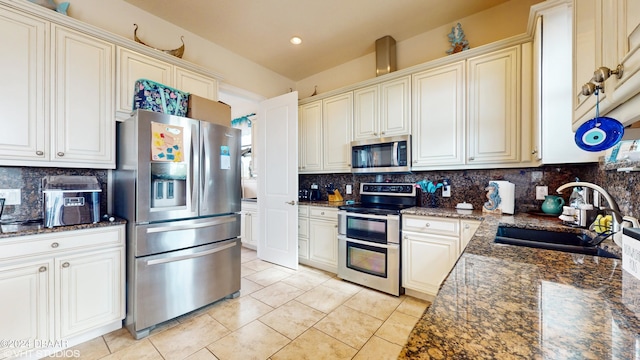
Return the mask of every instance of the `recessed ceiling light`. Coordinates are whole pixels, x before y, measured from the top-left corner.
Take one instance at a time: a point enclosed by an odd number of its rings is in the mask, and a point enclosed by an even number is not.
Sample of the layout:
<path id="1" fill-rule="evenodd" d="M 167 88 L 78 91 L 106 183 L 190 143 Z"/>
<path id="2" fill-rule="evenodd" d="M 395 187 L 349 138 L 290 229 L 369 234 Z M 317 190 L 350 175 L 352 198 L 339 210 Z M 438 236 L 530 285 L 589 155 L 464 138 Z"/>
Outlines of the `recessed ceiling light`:
<path id="1" fill-rule="evenodd" d="M 302 39 L 300 37 L 296 36 L 295 36 L 290 39 L 291 44 L 298 45 L 302 43 Z"/>

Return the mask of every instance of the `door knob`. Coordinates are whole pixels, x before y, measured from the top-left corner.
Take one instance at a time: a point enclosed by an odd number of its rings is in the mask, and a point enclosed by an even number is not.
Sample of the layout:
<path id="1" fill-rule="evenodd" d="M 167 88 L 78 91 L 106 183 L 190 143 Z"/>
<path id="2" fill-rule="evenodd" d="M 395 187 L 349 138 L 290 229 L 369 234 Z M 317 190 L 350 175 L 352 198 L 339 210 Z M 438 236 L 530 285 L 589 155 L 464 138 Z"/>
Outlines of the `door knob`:
<path id="1" fill-rule="evenodd" d="M 295 205 L 295 201 L 291 201 L 287 202 L 284 203 L 291 205 Z"/>
<path id="2" fill-rule="evenodd" d="M 64 155 L 64 152 L 58 152 L 57 155 L 61 157 L 65 156 Z"/>

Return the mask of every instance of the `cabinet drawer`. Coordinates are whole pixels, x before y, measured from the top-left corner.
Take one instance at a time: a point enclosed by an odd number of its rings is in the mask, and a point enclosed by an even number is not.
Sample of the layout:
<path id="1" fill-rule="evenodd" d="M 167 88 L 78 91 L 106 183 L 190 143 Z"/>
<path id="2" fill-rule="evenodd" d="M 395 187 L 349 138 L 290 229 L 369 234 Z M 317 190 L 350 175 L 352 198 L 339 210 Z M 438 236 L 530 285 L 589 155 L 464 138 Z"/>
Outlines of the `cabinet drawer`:
<path id="1" fill-rule="evenodd" d="M 301 238 L 308 238 L 309 234 L 309 219 L 307 218 L 299 218 L 298 227 L 298 236 Z"/>
<path id="2" fill-rule="evenodd" d="M 0 240 L 0 260 L 4 260 L 17 258 L 25 256 L 32 256 L 54 254 L 58 252 L 79 249 L 85 249 L 94 247 L 117 246 L 124 246 L 124 225 L 115 226 L 78 230 L 64 231 L 47 234 L 30 235 L 4 239 Z"/>
<path id="3" fill-rule="evenodd" d="M 309 217 L 320 219 L 328 220 L 337 222 L 337 212 L 338 210 L 334 208 L 318 207 L 310 207 L 309 210 Z"/>
<path id="4" fill-rule="evenodd" d="M 298 212 L 299 216 L 309 217 L 309 206 L 307 205 L 299 205 L 298 208 Z"/>
<path id="5" fill-rule="evenodd" d="M 402 215 L 403 223 L 402 231 L 412 231 L 424 233 L 436 234 L 454 236 L 459 236 L 459 219 L 453 219 L 433 217 L 424 216 Z"/>

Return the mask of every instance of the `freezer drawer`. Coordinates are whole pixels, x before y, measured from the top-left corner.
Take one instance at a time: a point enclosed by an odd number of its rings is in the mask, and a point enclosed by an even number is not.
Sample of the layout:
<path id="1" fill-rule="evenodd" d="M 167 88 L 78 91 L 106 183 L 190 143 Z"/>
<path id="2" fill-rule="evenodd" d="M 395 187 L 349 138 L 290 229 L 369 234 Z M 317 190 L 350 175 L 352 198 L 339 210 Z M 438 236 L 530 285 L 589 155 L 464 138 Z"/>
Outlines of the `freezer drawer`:
<path id="1" fill-rule="evenodd" d="M 239 214 L 228 215 L 178 221 L 167 222 L 144 225 L 138 225 L 134 226 L 135 238 L 130 238 L 129 249 L 134 249 L 134 256 L 137 257 L 145 256 L 183 249 L 215 242 L 223 240 L 232 239 L 240 236 L 241 219 Z"/>
<path id="2" fill-rule="evenodd" d="M 152 326 L 184 314 L 240 291 L 240 239 L 233 239 L 216 243 L 178 251 L 135 259 L 135 268 L 133 296 L 135 297 L 126 322 L 130 331 L 137 339 L 146 336 Z"/>

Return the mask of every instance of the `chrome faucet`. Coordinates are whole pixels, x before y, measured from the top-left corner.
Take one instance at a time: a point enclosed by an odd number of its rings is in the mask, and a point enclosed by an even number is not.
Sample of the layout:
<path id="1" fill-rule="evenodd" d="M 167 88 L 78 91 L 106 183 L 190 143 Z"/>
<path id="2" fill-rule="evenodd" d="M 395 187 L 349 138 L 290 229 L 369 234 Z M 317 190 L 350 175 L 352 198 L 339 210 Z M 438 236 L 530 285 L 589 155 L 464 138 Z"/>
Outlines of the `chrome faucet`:
<path id="1" fill-rule="evenodd" d="M 595 184 L 587 182 L 569 182 L 557 188 L 556 192 L 560 193 L 564 190 L 570 187 L 586 187 L 598 191 L 605 199 L 609 207 L 612 211 L 612 215 L 615 221 L 613 231 L 617 231 L 616 224 L 621 224 L 623 221 L 623 216 L 620 211 L 619 207 L 617 203 L 606 190 L 599 186 Z"/>
<path id="2" fill-rule="evenodd" d="M 564 190 L 570 187 L 586 187 L 594 190 L 600 193 L 606 199 L 609 208 L 600 208 L 604 211 L 610 211 L 614 220 L 612 224 L 611 231 L 615 243 L 622 247 L 621 240 L 623 227 L 640 227 L 637 219 L 630 216 L 625 216 L 621 213 L 617 203 L 605 189 L 595 184 L 587 182 L 572 182 L 559 186 L 556 191 L 560 193 Z"/>

